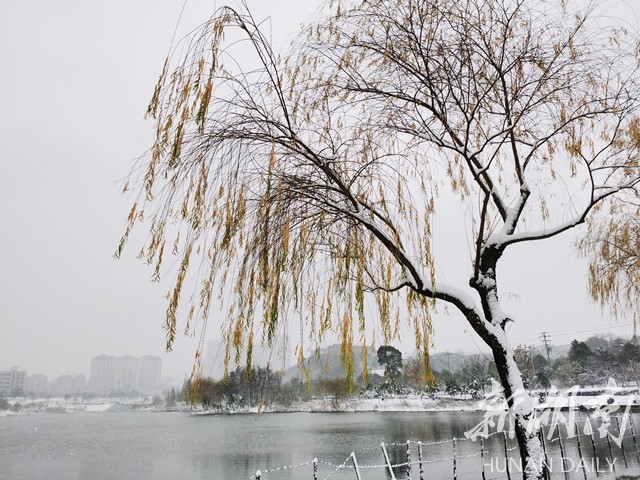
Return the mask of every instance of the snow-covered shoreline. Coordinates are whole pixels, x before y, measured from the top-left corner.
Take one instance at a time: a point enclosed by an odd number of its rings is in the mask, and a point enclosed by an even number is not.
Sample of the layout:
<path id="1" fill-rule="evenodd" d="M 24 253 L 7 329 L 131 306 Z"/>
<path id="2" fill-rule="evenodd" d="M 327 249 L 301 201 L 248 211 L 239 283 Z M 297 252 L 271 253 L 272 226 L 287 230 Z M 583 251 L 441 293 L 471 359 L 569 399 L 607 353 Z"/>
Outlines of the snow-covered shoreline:
<path id="1" fill-rule="evenodd" d="M 113 412 L 118 411 L 149 411 L 156 410 L 158 406 L 154 406 L 150 398 L 146 397 L 124 398 L 95 398 L 91 399 L 71 397 L 67 398 L 60 397 L 42 398 L 14 397 L 6 399 L 11 407 L 6 410 L 0 410 L 0 417 L 22 415 L 47 414 L 99 413 Z"/>
<path id="2" fill-rule="evenodd" d="M 135 412 L 185 412 L 198 415 L 217 414 L 278 413 L 310 412 L 315 413 L 370 412 L 434 412 L 457 411 L 480 411 L 479 402 L 474 400 L 409 396 L 390 396 L 382 398 L 351 398 L 339 400 L 329 399 L 315 399 L 307 401 L 295 402 L 289 405 L 271 405 L 259 407 L 229 407 L 205 410 L 201 407 L 193 407 L 183 404 L 170 408 L 154 405 L 146 398 L 129 399 L 107 398 L 88 399 L 74 398 L 39 398 L 35 399 L 18 397 L 8 399 L 12 408 L 0 411 L 0 417 L 19 415 L 48 414 L 99 413 L 130 411 Z"/>
<path id="3" fill-rule="evenodd" d="M 310 400 L 293 402 L 287 405 L 273 404 L 252 407 L 228 405 L 206 410 L 202 406 L 195 407 L 182 403 L 170 408 L 154 403 L 152 397 L 120 398 L 31 398 L 19 397 L 7 399 L 11 408 L 0 411 L 0 416 L 63 413 L 151 412 L 183 412 L 199 415 L 226 414 L 289 413 L 299 412 L 320 413 L 389 412 L 474 412 L 503 411 L 507 410 L 506 401 L 501 397 L 487 398 L 480 400 L 468 398 L 456 398 L 444 395 L 390 395 L 377 397 L 367 397 L 363 396 L 340 399 L 329 398 L 314 398 Z M 555 393 L 542 400 L 535 398 L 533 407 L 539 411 L 543 410 L 570 409 L 580 408 L 592 410 L 605 406 L 616 406 L 622 410 L 632 407 L 636 412 L 640 404 L 640 396 L 628 388 L 615 392 L 594 392 L 582 391 L 579 396 L 570 390 Z"/>
<path id="4" fill-rule="evenodd" d="M 434 399 L 430 397 L 399 397 L 373 398 L 354 398 L 336 401 L 332 399 L 318 399 L 302 402 L 297 402 L 287 406 L 276 405 L 257 407 L 242 407 L 205 410 L 201 408 L 190 410 L 194 415 L 266 413 L 296 413 L 300 412 L 313 413 L 345 413 L 368 412 L 444 412 L 467 411 L 482 411 L 478 401 L 459 399 Z"/>

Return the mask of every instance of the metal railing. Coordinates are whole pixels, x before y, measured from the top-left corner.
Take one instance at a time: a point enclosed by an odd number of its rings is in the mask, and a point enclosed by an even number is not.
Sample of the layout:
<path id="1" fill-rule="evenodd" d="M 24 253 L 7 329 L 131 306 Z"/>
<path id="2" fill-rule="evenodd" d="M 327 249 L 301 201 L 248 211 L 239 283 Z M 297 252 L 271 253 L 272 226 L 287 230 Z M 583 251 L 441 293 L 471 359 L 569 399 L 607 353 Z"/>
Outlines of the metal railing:
<path id="1" fill-rule="evenodd" d="M 312 480 L 328 480 L 338 472 L 351 470 L 357 480 L 363 480 L 362 471 L 385 468 L 391 480 L 397 480 L 397 476 L 401 471 L 406 479 L 436 480 L 433 475 L 426 477 L 425 466 L 446 462 L 451 462 L 449 473 L 443 479 L 453 480 L 474 474 L 480 474 L 483 480 L 511 479 L 511 474 L 516 472 L 509 460 L 518 449 L 513 432 L 496 431 L 476 438 L 457 437 L 436 441 L 426 441 L 409 440 L 401 443 L 384 443 L 352 452 L 339 464 L 316 458 L 309 461 L 276 468 L 259 470 L 248 480 L 277 480 L 277 475 L 272 474 L 308 467 L 312 467 Z M 562 424 L 554 424 L 540 429 L 540 437 L 545 460 L 545 477 L 550 478 L 548 467 L 554 463 L 554 455 L 559 454 L 564 468 L 567 461 L 567 442 L 571 442 L 577 451 L 578 462 L 585 464 L 587 453 L 592 459 L 601 456 L 614 460 L 610 434 L 596 439 L 595 431 L 590 418 L 576 420 L 572 425 Z M 640 441 L 637 437 L 632 416 L 628 425 L 630 433 L 622 432 L 620 419 L 613 415 L 619 436 L 620 447 L 616 447 L 622 454 L 624 468 L 629 468 L 630 456 L 635 456 L 637 460 L 636 464 L 640 469 Z M 504 470 L 497 476 L 487 477 L 485 460 L 490 455 L 504 459 Z M 430 446 L 451 444 L 451 455 L 440 458 L 429 458 Z M 357 458 L 379 449 L 382 454 L 382 462 L 378 464 L 361 464 Z M 387 450 L 391 448 L 405 447 L 406 462 L 392 463 Z M 479 456 L 478 469 L 473 471 L 459 471 L 460 461 Z M 470 442 L 477 444 L 477 452 L 462 454 L 460 444 Z M 492 449 L 488 449 L 486 440 L 496 436 Z M 563 436 L 560 425 L 565 425 L 566 434 Z M 586 480 L 588 469 L 583 468 L 582 472 Z M 568 470 L 563 468 L 564 476 L 568 480 Z M 615 474 L 615 462 L 611 462 L 613 471 Z M 321 469 L 325 471 L 323 476 L 318 475 Z M 557 445 L 559 452 L 552 452 Z M 602 443 L 606 443 L 603 451 Z"/>

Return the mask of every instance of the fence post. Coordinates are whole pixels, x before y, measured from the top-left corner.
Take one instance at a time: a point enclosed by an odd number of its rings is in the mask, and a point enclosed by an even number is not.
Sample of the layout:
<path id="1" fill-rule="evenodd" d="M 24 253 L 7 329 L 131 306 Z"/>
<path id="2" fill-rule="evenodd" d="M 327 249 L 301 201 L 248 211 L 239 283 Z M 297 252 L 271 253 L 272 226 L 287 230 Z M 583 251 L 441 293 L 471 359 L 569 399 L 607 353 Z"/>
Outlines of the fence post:
<path id="1" fill-rule="evenodd" d="M 485 472 L 484 457 L 484 444 L 483 437 L 480 437 L 480 450 L 481 468 L 482 480 L 486 480 Z"/>
<path id="2" fill-rule="evenodd" d="M 640 461 L 640 452 L 638 448 L 635 431 L 633 419 L 633 416 L 630 416 L 630 424 L 631 430 L 634 446 L 639 463 Z"/>
<path id="3" fill-rule="evenodd" d="M 508 480 L 511 480 L 511 477 L 509 467 L 509 461 L 507 445 L 507 436 L 505 431 L 503 429 L 503 441 L 504 445 L 505 461 L 505 469 L 507 476 Z"/>
<path id="4" fill-rule="evenodd" d="M 595 442 L 593 434 L 593 430 L 589 417 L 587 417 L 587 419 L 585 423 L 585 427 L 587 427 L 588 426 L 590 442 L 592 447 L 593 453 L 593 457 L 597 463 L 598 460 Z M 599 468 L 595 468 L 596 474 L 598 477 L 599 475 Z"/>
<path id="5" fill-rule="evenodd" d="M 410 444 L 410 440 L 407 440 L 407 453 L 406 451 L 407 459 L 407 476 L 408 480 L 411 480 L 411 455 Z"/>
<path id="6" fill-rule="evenodd" d="M 361 480 L 359 468 L 357 461 L 356 456 L 354 452 L 352 452 L 350 456 L 355 470 L 357 480 Z"/>
<path id="7" fill-rule="evenodd" d="M 547 455 L 546 444 L 543 425 L 540 425 L 538 434 L 542 449 L 544 458 L 543 473 L 545 478 L 550 478 L 549 465 L 549 460 Z"/>
<path id="8" fill-rule="evenodd" d="M 315 458 L 313 460 L 313 480 L 317 480 L 317 474 L 318 460 L 319 459 Z"/>
<path id="9" fill-rule="evenodd" d="M 419 478 L 420 480 L 424 480 L 424 472 L 422 458 L 422 443 L 420 440 L 418 443 L 418 450 L 419 470 Z"/>
<path id="10" fill-rule="evenodd" d="M 453 480 L 457 480 L 457 475 L 456 471 L 457 469 L 456 450 L 456 440 L 454 437 L 452 441 L 453 449 Z"/>
<path id="11" fill-rule="evenodd" d="M 388 468 L 391 478 L 391 480 L 397 480 L 393 471 L 393 469 L 387 453 L 387 451 L 384 443 L 381 443 L 381 446 L 386 464 Z"/>
<path id="12" fill-rule="evenodd" d="M 562 433 L 559 425 L 558 427 L 558 434 L 559 444 L 561 455 L 563 471 L 566 480 L 568 480 L 568 474 L 566 466 L 565 451 L 562 439 Z"/>
<path id="13" fill-rule="evenodd" d="M 607 433 L 606 437 L 607 441 L 608 449 L 611 461 L 611 466 L 614 473 L 616 472 L 615 466 L 615 462 L 613 458 L 612 450 L 610 440 L 610 436 L 607 431 Z"/>
<path id="14" fill-rule="evenodd" d="M 586 472 L 585 463 L 582 452 L 581 448 L 580 433 L 578 422 L 575 422 L 576 434 L 578 452 L 580 461 L 580 465 L 582 465 L 583 475 L 585 480 L 587 480 L 587 476 Z"/>
<path id="15" fill-rule="evenodd" d="M 618 434 L 620 438 L 620 447 L 622 451 L 623 459 L 625 467 L 626 468 L 628 468 L 628 465 L 626 455 L 624 448 L 624 433 L 621 429 L 621 426 L 618 415 L 617 415 L 613 417 L 616 419 L 616 423 L 618 431 Z"/>

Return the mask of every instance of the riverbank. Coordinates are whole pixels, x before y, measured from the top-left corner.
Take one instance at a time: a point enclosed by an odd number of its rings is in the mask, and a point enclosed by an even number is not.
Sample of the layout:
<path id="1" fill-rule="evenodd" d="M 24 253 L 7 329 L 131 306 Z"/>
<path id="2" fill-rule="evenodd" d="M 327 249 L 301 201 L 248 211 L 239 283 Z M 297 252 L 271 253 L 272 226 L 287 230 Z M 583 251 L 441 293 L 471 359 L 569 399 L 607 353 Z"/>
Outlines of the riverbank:
<path id="1" fill-rule="evenodd" d="M 197 415 L 226 414 L 293 413 L 299 412 L 318 413 L 396 412 L 472 412 L 499 411 L 507 409 L 505 400 L 497 397 L 481 399 L 459 398 L 441 394 L 437 395 L 388 395 L 376 397 L 318 398 L 302 401 L 296 401 L 286 404 L 264 404 L 252 407 L 239 405 L 227 404 L 211 408 L 195 407 L 181 402 L 170 408 L 158 401 L 158 397 L 106 398 L 39 398 L 17 397 L 7 399 L 10 408 L 0 411 L 0 416 L 54 413 L 66 414 L 81 413 L 134 412 L 185 412 Z M 621 391 L 604 393 L 596 392 L 582 392 L 578 395 L 571 391 L 557 392 L 541 401 L 538 397 L 534 398 L 534 407 L 539 410 L 559 410 L 581 408 L 587 410 L 597 410 L 602 407 L 615 408 L 621 411 L 628 409 L 638 411 L 640 398 L 638 394 L 627 389 L 618 389 Z"/>
<path id="2" fill-rule="evenodd" d="M 17 415 L 52 414 L 95 413 L 139 411 L 151 411 L 164 408 L 153 402 L 153 397 L 113 398 L 95 398 L 91 399 L 71 397 L 67 398 L 61 397 L 41 398 L 19 397 L 6 398 L 9 405 L 8 409 L 0 410 L 0 417 Z"/>
<path id="3" fill-rule="evenodd" d="M 227 406 L 217 409 L 207 409 L 199 408 L 190 410 L 192 413 L 201 415 L 214 414 L 278 413 L 346 413 L 369 412 L 432 412 L 481 411 L 485 409 L 479 401 L 467 399 L 437 398 L 426 396 L 390 396 L 377 398 L 352 398 L 340 400 L 332 399 L 317 399 L 301 402 L 295 402 L 287 406 L 277 405 L 266 405 L 250 407 L 243 406 L 239 407 Z"/>
<path id="4" fill-rule="evenodd" d="M 28 398 L 18 397 L 8 399 L 11 408 L 0 411 L 0 416 L 43 414 L 101 413 L 134 411 L 159 412 L 185 412 L 199 415 L 218 414 L 283 413 L 307 412 L 311 413 L 364 412 L 406 412 L 410 411 L 421 412 L 474 411 L 483 410 L 480 402 L 468 399 L 440 398 L 425 396 L 388 396 L 376 398 L 357 398 L 339 399 L 327 398 L 296 402 L 286 405 L 275 404 L 249 407 L 228 405 L 218 408 L 205 409 L 200 406 L 195 407 L 182 403 L 170 408 L 153 403 L 152 399 L 147 397 L 131 398 L 99 398 L 93 399 L 71 398 Z"/>

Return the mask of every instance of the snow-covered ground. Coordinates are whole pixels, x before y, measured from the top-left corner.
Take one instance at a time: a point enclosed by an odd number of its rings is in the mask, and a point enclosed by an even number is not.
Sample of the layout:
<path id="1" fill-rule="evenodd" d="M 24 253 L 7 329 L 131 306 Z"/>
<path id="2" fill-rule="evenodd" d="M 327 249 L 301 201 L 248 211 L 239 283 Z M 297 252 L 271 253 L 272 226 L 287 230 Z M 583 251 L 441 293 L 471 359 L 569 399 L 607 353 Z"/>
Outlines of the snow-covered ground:
<path id="1" fill-rule="evenodd" d="M 346 406 L 347 410 L 356 412 L 361 411 L 386 411 L 390 412 L 407 411 L 474 411 L 480 408 L 477 401 L 467 399 L 437 398 L 426 396 L 402 396 L 400 397 L 370 398 L 357 399 L 349 401 Z"/>
<path id="2" fill-rule="evenodd" d="M 345 399 L 318 398 L 285 406 L 279 405 L 256 407 L 228 407 L 221 410 L 205 410 L 182 404 L 168 410 L 185 411 L 200 414 L 232 413 L 301 412 L 387 412 L 498 411 L 506 411 L 506 401 L 500 396 L 490 396 L 481 400 L 440 395 L 435 396 L 423 395 L 390 395 L 373 398 L 364 396 Z M 7 398 L 11 408 L 7 410 L 0 410 L 0 416 L 48 413 L 77 413 L 82 412 L 99 413 L 115 411 L 167 411 L 163 405 L 153 405 L 151 397 L 125 398 L 96 398 L 92 399 L 72 398 L 19 398 Z M 640 404 L 640 396 L 636 389 L 626 389 L 614 388 L 553 390 L 549 392 L 534 392 L 534 407 L 539 411 L 572 408 L 584 408 L 592 411 L 606 406 L 612 410 L 624 411 L 628 407 L 638 408 Z"/>
<path id="3" fill-rule="evenodd" d="M 480 411 L 480 405 L 478 401 L 467 399 L 437 398 L 426 396 L 388 396 L 377 398 L 353 398 L 337 400 L 329 399 L 315 399 L 303 402 L 297 402 L 285 407 L 281 406 L 247 407 L 232 408 L 224 411 L 205 411 L 199 408 L 192 410 L 196 414 L 237 413 L 297 412 L 309 412 L 313 413 L 336 412 L 422 412 L 431 411 L 435 412 L 448 411 Z"/>
<path id="4" fill-rule="evenodd" d="M 640 394 L 638 394 L 638 387 L 617 387 L 614 383 L 605 387 L 589 387 L 585 388 L 573 387 L 566 389 L 558 389 L 553 387 L 547 391 L 540 390 L 532 392 L 534 408 L 539 411 L 544 410 L 573 409 L 580 408 L 588 410 L 598 410 L 605 406 L 612 411 L 623 411 L 628 408 L 637 409 L 640 405 Z M 487 395 L 486 399 L 481 402 L 480 409 L 485 410 L 507 410 L 506 402 L 502 396 L 495 391 Z"/>
<path id="5" fill-rule="evenodd" d="M 71 397 L 67 398 L 58 397 L 44 398 L 14 397 L 6 399 L 11 407 L 7 410 L 0 410 L 0 416 L 37 414 L 52 413 L 78 413 L 82 412 L 101 413 L 111 411 L 132 411 L 151 410 L 155 408 L 153 405 L 150 397 L 122 398 L 99 398 L 87 399 Z"/>

